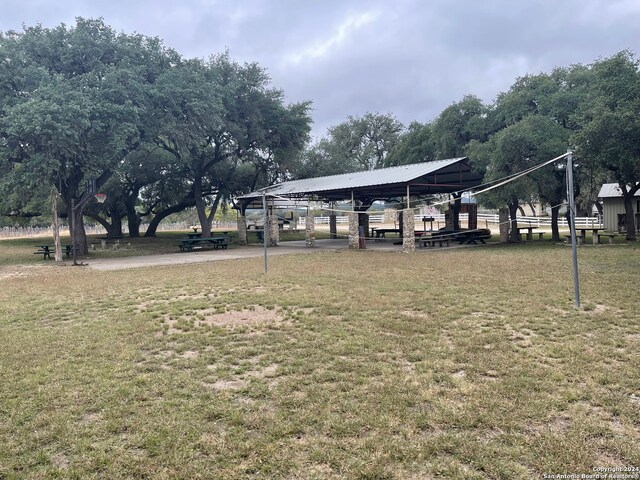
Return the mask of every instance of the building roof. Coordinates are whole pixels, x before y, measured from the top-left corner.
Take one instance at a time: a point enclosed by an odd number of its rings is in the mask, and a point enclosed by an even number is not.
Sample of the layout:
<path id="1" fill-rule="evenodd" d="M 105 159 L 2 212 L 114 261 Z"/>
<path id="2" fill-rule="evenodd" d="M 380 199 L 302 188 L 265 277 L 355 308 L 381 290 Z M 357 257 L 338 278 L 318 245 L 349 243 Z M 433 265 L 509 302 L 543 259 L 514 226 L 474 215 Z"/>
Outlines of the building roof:
<path id="1" fill-rule="evenodd" d="M 615 198 L 617 197 L 622 198 L 623 194 L 618 184 L 616 183 L 609 183 L 607 184 L 603 184 L 598 194 L 598 198 Z M 640 197 L 640 190 L 633 196 Z"/>
<path id="2" fill-rule="evenodd" d="M 469 165 L 467 157 L 455 158 L 386 168 L 374 170 L 327 176 L 283 182 L 237 198 L 246 203 L 264 194 L 286 197 L 315 197 L 330 201 L 349 200 L 352 195 L 356 198 L 383 199 L 406 196 L 408 186 L 411 196 L 455 192 L 475 187 L 482 179 L 482 175 L 474 172 Z"/>

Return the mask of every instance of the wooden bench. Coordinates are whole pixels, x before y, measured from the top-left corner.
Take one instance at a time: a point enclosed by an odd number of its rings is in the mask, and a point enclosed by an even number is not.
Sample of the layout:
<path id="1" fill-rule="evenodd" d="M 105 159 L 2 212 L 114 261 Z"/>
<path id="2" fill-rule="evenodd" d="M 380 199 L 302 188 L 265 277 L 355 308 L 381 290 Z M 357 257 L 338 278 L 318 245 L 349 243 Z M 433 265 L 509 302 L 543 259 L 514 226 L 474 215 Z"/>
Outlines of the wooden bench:
<path id="1" fill-rule="evenodd" d="M 420 243 L 422 247 L 435 247 L 437 242 L 441 248 L 444 245 L 449 246 L 450 244 L 451 237 L 448 235 L 435 234 L 430 236 L 421 236 L 416 238 L 416 242 Z"/>
<path id="2" fill-rule="evenodd" d="M 485 240 L 491 239 L 491 231 L 488 229 L 476 229 L 474 230 L 463 231 L 456 233 L 456 237 L 457 241 L 461 244 L 476 244 L 479 242 L 483 244 L 486 244 Z"/>
<path id="3" fill-rule="evenodd" d="M 535 232 L 533 233 L 538 235 L 538 240 L 543 240 L 544 238 L 544 236 L 545 232 Z"/>
<path id="4" fill-rule="evenodd" d="M 613 245 L 615 237 L 616 237 L 620 234 L 616 233 L 608 233 L 604 232 L 602 233 L 597 233 L 598 241 L 598 243 L 601 243 L 600 237 L 604 237 L 604 236 L 608 237 L 608 243 Z"/>
<path id="5" fill-rule="evenodd" d="M 204 248 L 208 247 L 212 247 L 214 249 L 227 249 L 229 243 L 226 241 L 226 237 L 211 237 L 209 238 L 188 238 L 182 239 L 180 244 L 178 245 L 181 251 L 193 251 L 194 247 Z"/>

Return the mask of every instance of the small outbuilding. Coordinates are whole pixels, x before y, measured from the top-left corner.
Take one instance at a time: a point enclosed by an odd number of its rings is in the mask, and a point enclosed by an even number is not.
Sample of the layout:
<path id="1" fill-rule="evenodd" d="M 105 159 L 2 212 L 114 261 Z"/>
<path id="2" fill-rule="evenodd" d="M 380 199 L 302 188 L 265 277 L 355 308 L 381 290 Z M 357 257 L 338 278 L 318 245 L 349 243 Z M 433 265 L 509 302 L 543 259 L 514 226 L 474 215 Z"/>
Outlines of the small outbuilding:
<path id="1" fill-rule="evenodd" d="M 603 184 L 598 195 L 602 202 L 603 208 L 603 225 L 606 230 L 611 231 L 626 232 L 626 215 L 623 194 L 618 184 L 613 183 Z M 636 231 L 640 231 L 640 191 L 635 194 L 633 205 Z"/>

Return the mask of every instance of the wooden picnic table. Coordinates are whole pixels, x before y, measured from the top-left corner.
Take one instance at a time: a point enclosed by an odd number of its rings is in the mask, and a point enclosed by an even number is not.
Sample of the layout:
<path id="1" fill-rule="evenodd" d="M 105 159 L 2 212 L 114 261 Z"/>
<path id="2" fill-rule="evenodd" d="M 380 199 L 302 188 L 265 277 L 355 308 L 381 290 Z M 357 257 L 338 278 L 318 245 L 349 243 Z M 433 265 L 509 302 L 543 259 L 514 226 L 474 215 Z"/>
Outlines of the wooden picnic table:
<path id="1" fill-rule="evenodd" d="M 525 225 L 521 226 L 516 226 L 517 230 L 518 238 L 521 239 L 521 234 L 522 236 L 521 230 L 527 230 L 527 235 L 526 239 L 528 240 L 532 240 L 533 238 L 533 230 L 539 228 L 538 226 L 532 225 Z"/>
<path id="2" fill-rule="evenodd" d="M 43 255 L 43 260 L 51 257 L 51 253 L 55 253 L 55 244 L 43 244 L 41 245 L 36 245 L 37 251 L 33 254 L 39 254 Z M 61 244 L 61 246 L 68 259 L 73 251 L 73 246 L 70 244 Z"/>
<path id="3" fill-rule="evenodd" d="M 203 237 L 189 238 L 189 237 L 181 239 L 179 246 L 181 251 L 192 251 L 196 247 L 212 247 L 215 249 L 226 249 L 228 246 L 227 238 L 219 236 L 215 237 L 201 238 Z"/>
<path id="4" fill-rule="evenodd" d="M 386 237 L 384 236 L 388 233 L 400 233 L 400 229 L 392 228 L 376 228 L 375 231 L 375 238 L 376 240 L 380 240 Z"/>

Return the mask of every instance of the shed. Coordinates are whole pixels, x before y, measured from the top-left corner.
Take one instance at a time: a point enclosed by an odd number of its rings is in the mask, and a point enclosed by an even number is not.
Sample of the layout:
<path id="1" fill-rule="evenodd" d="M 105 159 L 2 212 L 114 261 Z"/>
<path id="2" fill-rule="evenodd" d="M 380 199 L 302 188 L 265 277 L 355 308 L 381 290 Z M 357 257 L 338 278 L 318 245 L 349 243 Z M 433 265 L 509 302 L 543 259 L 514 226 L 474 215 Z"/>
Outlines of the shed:
<path id="1" fill-rule="evenodd" d="M 626 232 L 626 218 L 624 202 L 622 191 L 617 183 L 610 183 L 608 184 L 603 184 L 598 195 L 602 202 L 603 206 L 603 225 L 606 230 L 613 231 Z M 636 230 L 640 231 L 640 191 L 635 194 L 634 199 L 633 206 L 635 217 Z"/>

